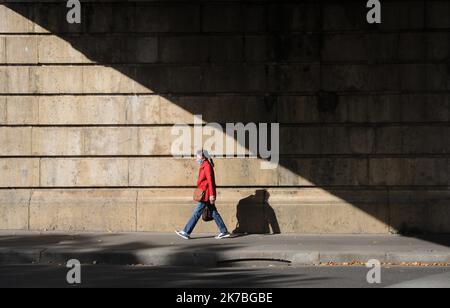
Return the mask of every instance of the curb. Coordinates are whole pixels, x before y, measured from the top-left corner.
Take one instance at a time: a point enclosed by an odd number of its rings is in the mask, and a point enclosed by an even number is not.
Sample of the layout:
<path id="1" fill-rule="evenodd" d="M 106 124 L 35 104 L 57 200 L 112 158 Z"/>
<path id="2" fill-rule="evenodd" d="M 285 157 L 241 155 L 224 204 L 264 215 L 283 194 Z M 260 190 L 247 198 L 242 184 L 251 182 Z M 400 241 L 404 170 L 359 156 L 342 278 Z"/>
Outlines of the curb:
<path id="1" fill-rule="evenodd" d="M 6 265 L 39 264 L 43 265 L 54 264 L 62 265 L 73 259 L 77 259 L 83 264 L 126 265 L 171 266 L 185 266 L 214 267 L 226 263 L 245 261 L 265 261 L 282 262 L 297 266 L 316 266 L 322 264 L 364 264 L 373 258 L 383 263 L 393 264 L 412 263 L 435 264 L 450 264 L 450 253 L 414 252 L 390 252 L 384 253 L 376 252 L 372 253 L 350 252 L 327 252 L 283 251 L 229 251 L 223 254 L 203 251 L 179 252 L 175 253 L 169 249 L 126 250 L 116 251 L 75 250 L 59 249 L 28 249 L 24 248 L 10 249 L 0 248 L 0 265 Z"/>

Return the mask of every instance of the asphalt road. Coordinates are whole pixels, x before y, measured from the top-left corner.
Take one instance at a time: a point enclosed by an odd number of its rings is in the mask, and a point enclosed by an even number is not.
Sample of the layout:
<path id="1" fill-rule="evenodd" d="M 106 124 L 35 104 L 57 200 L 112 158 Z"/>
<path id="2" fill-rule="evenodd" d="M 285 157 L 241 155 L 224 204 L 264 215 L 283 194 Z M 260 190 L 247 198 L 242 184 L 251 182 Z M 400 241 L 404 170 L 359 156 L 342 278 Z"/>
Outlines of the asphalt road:
<path id="1" fill-rule="evenodd" d="M 69 270 L 63 266 L 24 265 L 0 266 L 0 288 L 19 287 L 151 287 L 187 288 L 194 287 L 221 287 L 230 288 L 241 287 L 258 288 L 262 287 L 315 288 L 362 288 L 398 286 L 442 286 L 442 283 L 450 285 L 450 268 L 423 268 L 415 267 L 403 268 L 399 267 L 383 268 L 381 272 L 381 284 L 368 284 L 366 278 L 369 269 L 362 267 L 298 267 L 282 266 L 207 268 L 146 267 L 142 266 L 111 266 L 93 265 L 81 267 L 81 284 L 75 286 L 67 284 L 66 275 Z"/>

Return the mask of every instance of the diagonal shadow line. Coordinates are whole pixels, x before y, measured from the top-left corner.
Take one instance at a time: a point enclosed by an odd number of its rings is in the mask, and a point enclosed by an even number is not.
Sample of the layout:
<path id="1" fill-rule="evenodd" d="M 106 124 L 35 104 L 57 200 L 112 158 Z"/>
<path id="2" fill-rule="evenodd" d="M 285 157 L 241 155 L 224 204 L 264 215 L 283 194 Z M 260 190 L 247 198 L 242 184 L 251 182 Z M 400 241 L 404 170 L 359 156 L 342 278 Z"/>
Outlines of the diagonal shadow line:
<path id="1" fill-rule="evenodd" d="M 258 96 L 262 107 L 256 118 L 262 119 L 278 120 L 277 107 L 279 96 L 285 94 L 283 84 L 295 78 L 295 72 L 287 73 L 280 68 L 287 65 L 291 58 L 290 49 L 294 43 L 285 38 L 292 34 L 283 12 L 279 10 L 269 11 L 268 14 L 278 14 L 275 19 L 281 21 L 282 27 L 272 32 L 268 30 L 263 34 L 276 38 L 272 41 L 273 57 L 269 62 L 262 62 L 263 71 L 248 69 L 252 66 L 245 62 L 235 63 L 244 70 L 231 70 L 230 74 L 222 77 L 224 92 L 205 90 L 203 84 L 208 76 L 204 74 L 203 67 L 232 66 L 226 59 L 212 62 L 209 56 L 205 56 L 205 63 L 200 64 L 200 69 L 191 65 L 194 69 L 186 74 L 177 70 L 177 64 L 137 64 L 146 50 L 138 42 L 146 33 L 126 33 L 128 24 L 132 21 L 129 13 L 138 11 L 148 17 L 145 29 L 156 29 L 155 36 L 159 38 L 162 34 L 157 26 L 152 27 L 152 23 L 165 23 L 165 31 L 177 30 L 183 32 L 182 25 L 188 21 L 179 22 L 166 14 L 153 20 L 155 13 L 150 10 L 159 10 L 160 6 L 141 1 L 137 4 L 132 2 L 107 4 L 93 3 L 83 4 L 83 20 L 87 21 L 79 25 L 68 25 L 65 19 L 66 9 L 63 4 L 35 3 L 20 4 L 10 3 L 2 4 L 43 28 L 65 40 L 89 59 L 101 65 L 108 66 L 172 102 L 192 114 L 197 114 L 198 108 L 178 98 L 189 93 L 193 96 L 199 95 L 220 96 L 221 94 L 239 92 L 239 95 Z M 307 177 L 308 170 L 316 169 L 314 178 L 307 179 L 316 184 L 332 194 L 352 204 L 355 208 L 398 230 L 399 225 L 392 222 L 387 194 L 389 187 L 371 187 L 360 182 L 358 178 L 359 168 L 366 168 L 366 165 L 349 171 L 350 179 L 348 185 L 332 188 L 335 177 L 348 168 L 345 160 L 325 160 L 322 165 L 310 160 L 312 167 L 299 165 L 298 160 L 282 157 L 279 165 L 302 177 Z M 338 103 L 333 94 L 328 94 L 322 91 L 320 83 L 312 82 L 313 86 L 307 86 L 308 95 L 317 95 L 319 99 L 317 107 L 320 112 L 333 111 Z M 359 200 L 348 196 L 348 190 L 368 188 L 372 193 L 370 202 Z M 308 51 L 300 57 L 321 63 L 320 50 L 308 49 L 309 41 L 302 41 Z M 439 243 L 446 246 L 450 246 L 449 242 L 438 237 L 419 236 L 425 240 Z M 235 45 L 224 39 L 220 42 L 226 55 Z M 204 115 L 207 122 L 220 122 L 220 114 Z M 399 232 L 418 234 L 425 230 L 411 230 L 406 224 Z M 89 28 L 97 25 L 103 26 L 103 33 L 89 33 Z M 261 77 L 260 73 L 266 74 L 264 84 L 252 83 L 252 79 Z M 117 38 L 109 41 L 101 41 L 102 35 L 108 32 Z M 274 73 L 275 78 L 267 78 L 267 72 L 270 68 Z M 244 105 L 236 114 L 247 114 Z M 172 80 L 173 74 L 180 74 L 176 83 Z M 171 68 L 170 74 L 160 68 L 165 66 Z M 235 35 L 246 36 L 246 31 L 238 31 Z M 192 34 L 207 37 L 208 33 L 196 33 Z M 314 52 L 318 52 L 319 58 L 314 60 Z M 182 11 L 186 4 L 179 4 Z M 179 64 L 188 68 L 190 64 Z M 305 70 L 311 69 L 305 65 Z M 244 91 L 235 91 L 240 88 Z"/>

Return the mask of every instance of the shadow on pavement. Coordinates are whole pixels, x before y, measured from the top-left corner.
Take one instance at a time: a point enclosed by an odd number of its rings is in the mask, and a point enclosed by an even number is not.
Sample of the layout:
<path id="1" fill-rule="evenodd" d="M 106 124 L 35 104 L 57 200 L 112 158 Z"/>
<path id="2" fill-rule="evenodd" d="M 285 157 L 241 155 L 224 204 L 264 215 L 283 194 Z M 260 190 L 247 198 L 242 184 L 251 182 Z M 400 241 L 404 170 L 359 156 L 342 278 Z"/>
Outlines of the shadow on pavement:
<path id="1" fill-rule="evenodd" d="M 279 286 L 288 287 L 311 287 L 332 278 L 326 277 L 308 277 L 308 275 L 291 273 L 287 271 L 280 272 L 269 269 L 254 268 L 250 269 L 238 268 L 199 268 L 177 267 L 116 267 L 94 266 L 82 266 L 82 283 L 79 287 L 124 287 L 128 288 L 137 287 L 168 288 L 264 288 Z M 10 266 L 8 267 L 0 267 L 0 273 L 2 277 L 0 281 L 0 288 L 17 287 L 71 287 L 65 280 L 68 269 L 61 266 Z"/>

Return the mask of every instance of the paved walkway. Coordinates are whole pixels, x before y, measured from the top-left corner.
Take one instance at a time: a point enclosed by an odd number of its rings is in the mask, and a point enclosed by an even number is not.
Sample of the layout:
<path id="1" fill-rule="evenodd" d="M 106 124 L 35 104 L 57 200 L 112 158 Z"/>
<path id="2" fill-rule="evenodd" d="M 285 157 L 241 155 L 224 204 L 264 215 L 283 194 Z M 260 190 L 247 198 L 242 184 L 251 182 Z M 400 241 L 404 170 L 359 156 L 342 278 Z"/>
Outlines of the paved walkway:
<path id="1" fill-rule="evenodd" d="M 400 264 L 405 263 L 429 263 L 450 264 L 450 236 L 440 236 L 424 238 L 410 238 L 398 236 L 371 236 L 363 235 L 341 236 L 268 235 L 244 235 L 224 240 L 215 240 L 213 235 L 200 235 L 189 241 L 178 238 L 175 234 L 133 233 L 107 234 L 101 233 L 5 232 L 0 233 L 0 264 L 28 264 L 32 263 L 47 264 L 64 264 L 71 258 L 77 259 L 85 264 L 105 264 L 122 265 L 135 264 L 177 266 L 215 266 L 219 264 L 228 264 L 239 261 L 279 262 L 290 262 L 294 265 L 341 264 L 365 263 L 372 258 L 384 263 Z"/>

